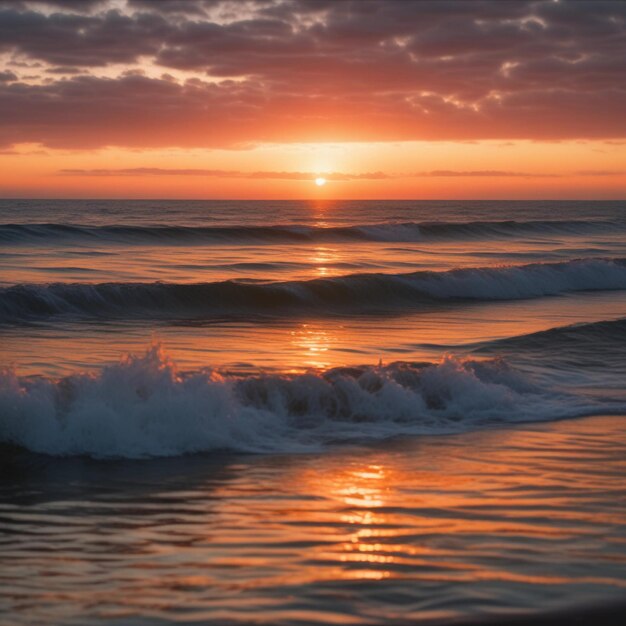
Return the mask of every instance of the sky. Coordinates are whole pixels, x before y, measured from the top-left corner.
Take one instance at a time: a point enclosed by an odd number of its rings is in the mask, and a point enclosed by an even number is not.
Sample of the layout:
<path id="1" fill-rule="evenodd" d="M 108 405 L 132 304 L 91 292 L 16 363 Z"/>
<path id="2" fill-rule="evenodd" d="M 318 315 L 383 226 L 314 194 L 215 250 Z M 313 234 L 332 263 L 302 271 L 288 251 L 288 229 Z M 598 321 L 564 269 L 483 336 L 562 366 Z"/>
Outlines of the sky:
<path id="1" fill-rule="evenodd" d="M 547 0 L 491 1 L 397 0 L 0 0 L 0 197 L 107 198 L 584 198 L 613 199 L 626 197 L 626 2 Z"/>

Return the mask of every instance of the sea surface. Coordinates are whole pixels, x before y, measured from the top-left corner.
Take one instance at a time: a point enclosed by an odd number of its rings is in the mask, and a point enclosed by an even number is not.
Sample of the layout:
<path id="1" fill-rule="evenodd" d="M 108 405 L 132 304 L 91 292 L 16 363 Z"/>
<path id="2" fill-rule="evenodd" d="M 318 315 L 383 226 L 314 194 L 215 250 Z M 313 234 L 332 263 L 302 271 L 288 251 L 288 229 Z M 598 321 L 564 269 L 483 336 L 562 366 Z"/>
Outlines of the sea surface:
<path id="1" fill-rule="evenodd" d="M 8 624 L 386 624 L 476 622 L 497 618 L 550 616 L 621 604 L 626 589 L 626 202 L 584 201 L 120 201 L 0 200 L 0 622 Z"/>

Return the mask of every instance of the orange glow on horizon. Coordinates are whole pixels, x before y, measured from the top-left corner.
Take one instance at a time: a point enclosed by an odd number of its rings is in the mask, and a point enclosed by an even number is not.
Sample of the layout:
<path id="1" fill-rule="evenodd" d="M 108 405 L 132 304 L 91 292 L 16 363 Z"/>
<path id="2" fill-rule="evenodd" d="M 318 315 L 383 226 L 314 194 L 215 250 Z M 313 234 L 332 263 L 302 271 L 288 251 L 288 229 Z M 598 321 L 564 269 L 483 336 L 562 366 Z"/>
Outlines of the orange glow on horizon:
<path id="1" fill-rule="evenodd" d="M 180 149 L 138 150 L 111 148 L 96 150 L 51 150 L 32 145 L 23 145 L 0 154 L 0 198 L 107 198 L 256 199 L 305 199 L 314 197 L 332 199 L 511 199 L 579 198 L 616 199 L 626 196 L 626 142 L 484 142 L 458 142 L 351 143 L 339 144 L 275 144 L 259 145 L 246 150 L 186 150 Z M 327 172 L 323 177 L 312 173 L 320 170 Z"/>

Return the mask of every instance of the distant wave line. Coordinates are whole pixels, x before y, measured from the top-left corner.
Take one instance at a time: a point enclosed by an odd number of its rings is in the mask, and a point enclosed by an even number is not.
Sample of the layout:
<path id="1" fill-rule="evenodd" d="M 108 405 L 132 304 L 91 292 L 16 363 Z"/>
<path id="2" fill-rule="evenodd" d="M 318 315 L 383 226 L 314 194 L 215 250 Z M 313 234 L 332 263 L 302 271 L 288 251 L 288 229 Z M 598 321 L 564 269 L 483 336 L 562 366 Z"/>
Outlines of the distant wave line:
<path id="1" fill-rule="evenodd" d="M 0 323 L 11 324 L 50 319 L 201 319 L 227 315 L 260 316 L 320 315 L 382 313 L 394 313 L 426 307 L 441 306 L 443 302 L 486 301 L 529 299 L 580 291 L 626 290 L 626 259 L 608 259 L 596 258 L 554 263 L 540 263 L 494 267 L 456 269 L 442 272 L 424 271 L 402 274 L 355 274 L 331 278 L 281 282 L 249 283 L 230 281 L 188 284 L 176 283 L 107 283 L 95 284 L 55 283 L 43 285 L 23 284 L 0 289 Z"/>
<path id="2" fill-rule="evenodd" d="M 405 222 L 323 227 L 304 225 L 236 225 L 230 226 L 106 225 L 98 226 L 54 223 L 0 224 L 0 245 L 59 243 L 81 241 L 104 243 L 134 244 L 215 244 L 226 243 L 232 245 L 312 242 L 317 243 L 361 241 L 384 242 L 415 242 L 452 239 L 487 239 L 510 238 L 532 234 L 536 236 L 571 235 L 581 235 L 605 232 L 626 231 L 626 221 L 596 220 L 534 220 L 524 221 L 509 220 L 503 221 L 437 222 Z"/>

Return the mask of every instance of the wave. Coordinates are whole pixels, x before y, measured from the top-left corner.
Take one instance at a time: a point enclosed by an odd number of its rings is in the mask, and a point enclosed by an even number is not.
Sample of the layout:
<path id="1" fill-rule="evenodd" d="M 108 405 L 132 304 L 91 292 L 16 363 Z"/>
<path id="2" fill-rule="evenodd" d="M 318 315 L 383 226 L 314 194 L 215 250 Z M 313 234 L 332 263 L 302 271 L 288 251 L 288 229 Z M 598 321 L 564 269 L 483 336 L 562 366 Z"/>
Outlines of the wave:
<path id="1" fill-rule="evenodd" d="M 565 374 L 570 383 L 577 379 L 577 385 L 605 390 L 610 389 L 619 390 L 624 398 L 624 377 L 626 373 L 626 318 L 574 324 L 518 336 L 509 337 L 462 347 L 474 356 L 507 358 L 519 368 L 544 369 L 548 368 L 556 381 Z"/>
<path id="2" fill-rule="evenodd" d="M 423 271 L 406 274 L 357 274 L 333 278 L 269 283 L 244 283 L 231 281 L 189 284 L 169 283 L 114 283 L 92 284 L 56 283 L 45 285 L 23 284 L 0 289 L 0 323 L 15 324 L 52 318 L 76 319 L 199 319 L 227 315 L 242 315 L 246 316 L 314 314 L 321 315 L 396 312 L 440 304 L 444 301 L 488 301 L 535 298 L 577 291 L 626 289 L 626 259 L 580 259 L 566 262 L 494 267 L 457 269 L 443 272 Z"/>
<path id="3" fill-rule="evenodd" d="M 626 223 L 606 220 L 538 220 L 522 221 L 510 220 L 506 221 L 433 222 L 411 222 L 345 226 L 319 227 L 300 225 L 246 226 L 167 226 L 115 225 L 93 226 L 51 223 L 13 224 L 0 224 L 0 242 L 5 244 L 91 241 L 103 243 L 170 245 L 183 244 L 263 244 L 312 242 L 317 243 L 361 241 L 396 242 L 414 242 L 444 239 L 473 239 L 512 237 L 530 235 L 583 235 L 598 232 L 613 232 L 626 229 Z"/>
<path id="4" fill-rule="evenodd" d="M 578 323 L 514 337 L 509 337 L 488 342 L 480 345 L 477 349 L 486 351 L 496 348 L 512 348 L 516 350 L 533 349 L 567 349 L 573 347 L 583 349 L 592 344 L 597 351 L 599 343 L 608 342 L 607 348 L 617 350 L 626 355 L 626 317 L 614 320 L 605 320 L 594 322 Z M 606 356 L 605 349 L 597 356 L 601 361 Z"/>
<path id="5" fill-rule="evenodd" d="M 605 412 L 608 404 L 541 384 L 501 360 L 481 361 L 447 357 L 438 363 L 398 363 L 376 367 L 342 368 L 308 374 L 229 377 L 210 370 L 181 374 L 156 345 L 143 356 L 128 356 L 116 365 L 105 367 L 98 373 L 73 375 L 59 380 L 44 378 L 21 378 L 8 369 L 0 373 L 0 442 L 51 455 L 88 455 L 101 458 L 169 456 L 221 450 L 261 453 L 315 451 L 337 442 L 361 442 L 401 435 L 440 434 L 522 421 L 541 421 Z M 613 412 L 626 411 L 624 403 L 609 407 Z"/>

